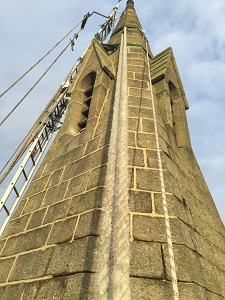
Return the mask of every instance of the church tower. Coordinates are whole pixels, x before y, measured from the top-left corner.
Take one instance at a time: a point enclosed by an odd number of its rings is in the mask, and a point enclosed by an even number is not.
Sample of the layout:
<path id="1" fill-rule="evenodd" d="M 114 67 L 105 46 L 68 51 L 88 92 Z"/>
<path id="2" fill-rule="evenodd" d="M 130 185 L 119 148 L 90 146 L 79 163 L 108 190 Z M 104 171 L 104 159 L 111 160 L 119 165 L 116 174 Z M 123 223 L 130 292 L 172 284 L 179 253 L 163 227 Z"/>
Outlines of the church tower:
<path id="1" fill-rule="evenodd" d="M 0 300 L 56 299 L 61 300 L 143 300 L 147 299 L 218 300 L 225 299 L 225 230 L 193 152 L 191 144 L 185 110 L 188 105 L 171 47 L 153 57 L 153 55 L 134 8 L 134 1 L 128 0 L 126 7 L 108 43 L 103 45 L 96 37 L 91 42 L 76 76 L 68 91 L 70 98 L 65 120 L 52 145 L 0 240 Z"/>

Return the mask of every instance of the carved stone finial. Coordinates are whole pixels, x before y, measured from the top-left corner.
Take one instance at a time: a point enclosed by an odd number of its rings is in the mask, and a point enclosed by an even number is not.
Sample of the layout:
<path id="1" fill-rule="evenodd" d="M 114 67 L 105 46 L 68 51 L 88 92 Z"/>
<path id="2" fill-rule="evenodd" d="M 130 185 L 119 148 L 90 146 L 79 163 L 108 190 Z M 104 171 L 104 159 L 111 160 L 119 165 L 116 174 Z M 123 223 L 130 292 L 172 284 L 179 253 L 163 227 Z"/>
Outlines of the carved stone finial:
<path id="1" fill-rule="evenodd" d="M 134 1 L 132 0 L 128 0 L 127 3 L 127 5 L 131 5 L 134 6 Z"/>

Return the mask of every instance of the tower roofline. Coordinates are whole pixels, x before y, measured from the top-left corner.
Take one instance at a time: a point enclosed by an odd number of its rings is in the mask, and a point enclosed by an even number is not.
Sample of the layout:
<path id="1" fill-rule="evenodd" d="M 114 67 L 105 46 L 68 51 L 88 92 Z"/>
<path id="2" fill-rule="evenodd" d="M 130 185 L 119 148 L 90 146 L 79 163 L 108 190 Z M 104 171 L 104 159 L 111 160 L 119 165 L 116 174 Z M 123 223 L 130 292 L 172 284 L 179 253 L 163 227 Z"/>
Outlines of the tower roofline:
<path id="1" fill-rule="evenodd" d="M 128 28 L 128 45 L 135 45 L 142 48 L 147 51 L 146 48 L 146 38 L 137 14 L 134 5 L 134 1 L 132 0 L 128 0 L 126 4 L 126 7 L 121 16 L 114 30 L 108 43 L 109 44 L 120 44 L 121 36 L 125 27 Z M 147 46 L 150 57 L 153 57 L 149 44 Z"/>
<path id="2" fill-rule="evenodd" d="M 129 6 L 134 8 L 134 1 L 132 0 L 128 0 L 127 3 L 127 8 Z"/>

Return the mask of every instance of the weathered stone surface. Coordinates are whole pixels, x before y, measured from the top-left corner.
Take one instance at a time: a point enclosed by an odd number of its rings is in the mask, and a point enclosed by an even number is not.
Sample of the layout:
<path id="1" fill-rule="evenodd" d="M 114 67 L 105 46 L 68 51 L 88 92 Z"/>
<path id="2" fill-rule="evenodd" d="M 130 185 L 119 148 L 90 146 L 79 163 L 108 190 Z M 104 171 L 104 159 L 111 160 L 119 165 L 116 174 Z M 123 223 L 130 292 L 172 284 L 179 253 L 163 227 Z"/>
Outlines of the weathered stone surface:
<path id="1" fill-rule="evenodd" d="M 36 294 L 38 293 L 39 285 L 39 280 L 38 282 L 34 281 L 35 282 L 26 283 L 25 286 L 22 298 L 21 300 L 26 300 L 35 299 Z"/>
<path id="2" fill-rule="evenodd" d="M 54 224 L 47 242 L 47 244 L 55 244 L 64 243 L 70 241 L 72 238 L 74 233 L 75 227 L 77 221 L 77 217 L 74 217 Z"/>
<path id="3" fill-rule="evenodd" d="M 66 180 L 76 176 L 83 173 L 90 171 L 90 170 L 99 166 L 107 162 L 108 152 L 108 146 L 107 146 L 103 148 L 82 158 L 77 162 L 71 164 L 66 167 L 64 172 L 63 175 L 62 180 Z"/>
<path id="4" fill-rule="evenodd" d="M 225 271 L 219 268 L 217 268 L 217 272 L 219 280 L 219 282 L 221 283 L 222 293 L 222 294 L 225 298 Z"/>
<path id="5" fill-rule="evenodd" d="M 44 198 L 46 192 L 43 192 L 39 193 L 29 198 L 27 201 L 23 211 L 23 214 L 26 214 L 31 212 L 40 208 L 41 205 Z"/>
<path id="6" fill-rule="evenodd" d="M 190 212 L 188 208 L 185 199 L 181 200 L 176 197 L 172 195 L 167 194 L 166 197 L 167 206 L 168 212 L 170 216 L 175 216 L 191 226 L 193 226 L 193 221 Z M 157 214 L 161 214 L 162 215 L 164 214 L 163 205 L 162 194 L 160 193 L 154 193 L 154 198 L 155 210 Z"/>
<path id="7" fill-rule="evenodd" d="M 53 204 L 62 200 L 65 194 L 67 188 L 68 182 L 68 181 L 64 182 L 63 182 L 56 186 L 54 186 L 47 191 L 44 201 L 42 205 L 43 206 L 47 206 Z"/>
<path id="8" fill-rule="evenodd" d="M 195 300 L 197 299 L 202 300 L 208 300 L 206 292 L 206 290 L 200 286 L 196 284 L 190 283 L 178 283 L 179 292 L 180 298 L 182 300 L 188 300 L 186 299 Z"/>
<path id="9" fill-rule="evenodd" d="M 202 236 L 194 230 L 193 229 L 191 233 L 195 247 L 199 254 L 200 254 L 205 258 L 209 259 L 214 265 L 225 269 L 225 266 L 224 253 L 222 250 L 217 247 L 206 238 Z"/>
<path id="10" fill-rule="evenodd" d="M 137 97 L 133 96 L 129 96 L 128 99 L 128 103 L 130 106 L 134 106 L 138 107 L 140 106 L 150 108 L 152 108 L 151 100 L 149 98 Z"/>
<path id="11" fill-rule="evenodd" d="M 48 269 L 47 274 L 56 276 L 60 275 L 64 275 L 73 273 L 88 272 L 92 272 L 96 271 L 96 265 L 95 261 L 96 257 L 95 249 L 97 240 L 95 237 L 87 237 L 75 241 L 71 243 L 62 244 L 57 246 L 56 247 Z"/>
<path id="12" fill-rule="evenodd" d="M 7 256 L 11 255 L 30 250 L 42 247 L 45 243 L 47 239 L 50 230 L 50 226 L 44 226 L 46 227 L 39 228 L 23 234 L 13 237 L 9 238 L 3 251 L 2 256 Z"/>
<path id="13" fill-rule="evenodd" d="M 91 300 L 95 299 L 94 296 L 94 289 L 95 283 L 94 274 L 82 273 L 80 274 L 73 275 L 68 278 L 68 280 L 65 293 L 64 300 L 72 300 L 70 299 L 79 300 L 83 299 L 87 300 Z"/>
<path id="14" fill-rule="evenodd" d="M 101 137 L 99 147 L 102 147 L 103 145 L 107 145 L 111 142 L 110 141 L 111 130 L 109 130 L 107 131 L 102 134 L 101 133 Z"/>
<path id="15" fill-rule="evenodd" d="M 64 219 L 67 214 L 70 204 L 71 200 L 67 200 L 67 201 L 60 202 L 56 204 L 49 207 L 45 218 L 43 224 L 51 223 L 60 219 Z"/>
<path id="16" fill-rule="evenodd" d="M 83 193 L 86 189 L 87 184 L 90 174 L 90 172 L 88 172 L 79 176 L 77 176 L 72 179 L 71 180 L 68 187 L 67 192 L 65 197 L 67 198 L 72 197 L 81 193 L 82 191 Z"/>
<path id="17" fill-rule="evenodd" d="M 161 192 L 161 187 L 159 177 L 159 171 L 155 170 L 150 170 L 138 169 L 136 170 L 137 174 L 137 189 L 149 191 Z"/>
<path id="18" fill-rule="evenodd" d="M 140 59 L 136 57 L 137 58 L 133 59 L 129 58 L 129 55 L 128 57 L 128 65 L 138 66 L 142 66 L 144 62 L 143 59 Z"/>
<path id="19" fill-rule="evenodd" d="M 26 204 L 27 200 L 27 198 L 23 198 L 16 209 L 16 210 L 13 215 L 12 218 L 12 219 L 16 218 L 20 216 Z"/>
<path id="20" fill-rule="evenodd" d="M 223 291 L 222 290 L 220 279 L 218 275 L 216 266 L 211 263 L 211 262 L 207 260 L 202 257 L 200 257 L 200 262 L 203 275 L 204 273 L 204 278 L 206 283 L 205 287 L 206 287 L 211 291 L 220 295 L 222 295 Z"/>
<path id="21" fill-rule="evenodd" d="M 128 130 L 132 131 L 136 131 L 141 129 L 140 126 L 140 120 L 137 118 L 129 118 L 128 121 Z"/>
<path id="22" fill-rule="evenodd" d="M 97 137 L 89 141 L 87 144 L 85 152 L 85 155 L 90 153 L 96 150 L 97 149 L 98 149 L 99 144 L 100 140 L 100 136 Z"/>
<path id="23" fill-rule="evenodd" d="M 47 183 L 49 179 L 49 176 L 45 176 L 37 180 L 32 182 L 30 186 L 25 195 L 27 197 L 28 197 L 34 194 L 39 193 L 44 190 Z"/>
<path id="24" fill-rule="evenodd" d="M 84 145 L 83 145 L 76 147 L 70 151 L 56 158 L 48 163 L 44 171 L 44 174 L 47 174 L 55 171 L 73 162 L 78 160 L 82 157 L 84 149 Z M 57 157 L 59 155 L 58 153 Z M 57 152 L 56 153 L 57 155 Z"/>
<path id="25" fill-rule="evenodd" d="M 166 243 L 166 233 L 165 220 L 162 216 L 161 218 L 147 216 L 135 215 L 133 217 L 133 233 L 134 239 L 139 240 L 153 242 L 157 242 Z M 170 219 L 171 232 L 173 243 L 182 245 L 186 245 L 194 250 L 194 247 L 191 236 L 189 227 L 178 219 Z"/>
<path id="26" fill-rule="evenodd" d="M 128 164 L 131 166 L 136 166 L 143 167 L 145 166 L 144 159 L 144 154 L 143 150 L 141 150 L 129 148 L 128 153 Z"/>
<path id="27" fill-rule="evenodd" d="M 31 217 L 30 220 L 30 221 L 27 227 L 28 230 L 34 228 L 41 226 L 42 223 L 46 212 L 46 208 L 39 210 L 34 212 Z"/>
<path id="28" fill-rule="evenodd" d="M 137 143 L 138 147 L 143 148 L 156 149 L 156 143 L 155 134 L 148 134 L 138 133 L 137 138 Z"/>
<path id="29" fill-rule="evenodd" d="M 7 240 L 1 240 L 0 243 L 0 253 L 1 253 L 5 245 L 6 241 Z"/>
<path id="30" fill-rule="evenodd" d="M 128 133 L 128 146 L 133 147 L 137 146 L 136 145 L 136 140 L 135 133 L 130 131 Z"/>
<path id="31" fill-rule="evenodd" d="M 144 300 L 148 300 L 152 299 L 157 300 L 171 300 L 172 298 L 172 288 L 170 288 L 170 283 L 166 282 L 162 280 L 152 280 L 145 278 L 131 278 L 131 285 L 132 297 L 131 295 L 132 300 L 140 300 L 140 299 Z M 182 300 L 186 300 L 188 299 L 184 299 Z"/>
<path id="32" fill-rule="evenodd" d="M 63 298 L 64 293 L 66 285 L 67 278 L 62 278 L 58 277 L 60 278 L 56 278 L 43 281 L 40 281 L 32 283 L 28 283 L 25 288 L 22 299 L 20 300 L 27 300 L 36 299 L 34 300 L 53 299 L 62 300 Z"/>
<path id="33" fill-rule="evenodd" d="M 143 132 L 150 133 L 154 134 L 155 133 L 154 120 L 149 118 L 150 119 L 142 119 L 142 126 Z"/>
<path id="34" fill-rule="evenodd" d="M 101 207 L 102 199 L 104 188 L 98 188 L 96 189 L 95 189 L 80 195 L 73 198 L 72 197 L 71 205 L 68 212 L 68 216 L 70 216 L 85 212 L 86 211 L 91 210 L 95 208 L 99 208 Z"/>
<path id="35" fill-rule="evenodd" d="M 5 287 L 0 287 L 0 298 L 6 300 L 54 299 L 65 300 L 93 300 L 98 266 L 97 255 L 97 242 L 100 234 L 98 226 L 102 207 L 112 121 L 119 53 L 119 47 L 114 51 L 105 51 L 104 46 L 94 41 L 90 46 L 69 91 L 71 95 L 65 121 L 19 207 L 7 230 L 10 239 L 0 241 L 0 282 Z M 171 48 L 153 57 L 149 48 L 157 127 L 173 244 L 179 291 L 181 300 L 225 300 L 225 231 L 194 156 L 189 142 L 185 111 L 188 106 Z M 128 106 L 129 117 L 128 136 L 129 166 L 128 170 L 130 217 L 131 263 L 130 267 L 131 279 L 132 300 L 169 300 L 173 298 L 162 198 L 162 189 L 159 178 L 159 165 L 157 160 L 156 141 L 146 50 L 147 45 L 139 22 L 133 9 L 133 1 L 128 1 L 128 9 L 117 26 L 118 31 L 112 36 L 110 43 L 119 44 L 123 28 L 127 26 L 128 42 L 134 45 L 128 47 Z M 81 131 L 77 123 L 81 117 L 88 88 L 93 87 L 93 79 L 96 75 L 87 127 Z M 112 80 L 102 68 L 105 62 L 115 76 Z M 23 281 L 23 284 L 13 285 L 15 281 Z M 5 282 L 9 276 L 11 281 Z"/>
<path id="36" fill-rule="evenodd" d="M 142 78 L 139 79 L 141 80 L 135 79 L 137 80 L 128 79 L 128 85 L 133 87 L 142 88 L 148 88 L 148 84 L 147 80 L 146 80 Z"/>
<path id="37" fill-rule="evenodd" d="M 140 73 L 136 72 L 134 77 L 136 77 L 133 79 L 140 80 L 144 80 L 148 82 L 148 87 L 150 83 L 149 82 L 149 75 L 146 73 Z M 137 53 L 133 54 L 136 55 L 136 54 Z"/>
<path id="38" fill-rule="evenodd" d="M 109 130 L 111 126 L 110 125 L 109 121 L 107 120 L 103 120 L 105 121 L 101 121 L 98 125 L 97 129 L 95 133 L 95 137 L 96 136 L 100 135 Z"/>
<path id="39" fill-rule="evenodd" d="M 46 189 L 51 188 L 51 187 L 56 185 L 58 184 L 63 171 L 63 168 L 62 168 L 58 170 L 57 170 L 54 172 L 53 173 L 50 177 L 48 183 L 46 187 Z"/>
<path id="40" fill-rule="evenodd" d="M 144 118 L 148 118 L 152 119 L 153 117 L 153 112 L 151 108 L 141 107 L 142 108 L 138 107 L 130 106 L 128 108 L 128 115 L 129 117 Z"/>
<path id="41" fill-rule="evenodd" d="M 199 255 L 194 251 L 190 249 L 185 246 L 174 245 L 174 255 L 178 281 L 183 281 L 189 283 L 195 282 L 201 286 L 205 286 L 205 276 L 203 276 L 202 268 Z M 171 278 L 170 269 L 170 268 L 167 245 L 163 246 L 163 251 L 166 269 L 166 275 L 169 280 Z"/>
<path id="42" fill-rule="evenodd" d="M 130 211 L 132 212 L 147 213 L 151 213 L 152 211 L 152 202 L 151 193 L 149 193 L 138 191 L 130 191 L 129 194 L 129 203 Z"/>
<path id="43" fill-rule="evenodd" d="M 160 244 L 149 243 L 147 242 L 135 241 L 131 243 L 131 267 L 130 272 L 131 276 L 137 277 L 150 278 L 154 278 L 163 279 L 164 272 L 163 267 L 161 248 Z"/>
<path id="44" fill-rule="evenodd" d="M 81 215 L 78 223 L 74 238 L 76 239 L 89 236 L 98 236 L 100 235 L 99 228 L 99 224 L 101 211 L 94 210 L 94 211 L 89 212 Z"/>
<path id="45" fill-rule="evenodd" d="M 23 232 L 26 226 L 29 219 L 30 215 L 26 215 L 19 218 L 12 220 L 5 230 L 3 236 L 4 237 L 12 235 Z"/>
<path id="46" fill-rule="evenodd" d="M 25 284 L 23 283 L 15 285 L 10 285 L 2 287 L 0 287 L 0 290 L 1 300 L 20 300 L 22 296 Z"/>
<path id="47" fill-rule="evenodd" d="M 148 90 L 140 88 L 139 89 L 133 88 L 129 88 L 129 94 L 130 96 L 141 97 L 139 96 L 146 98 L 148 98 L 150 95 L 150 90 Z M 137 67 L 136 66 L 132 66 L 130 69 L 128 66 L 128 71 L 129 69 L 134 70 L 139 70 L 135 68 Z M 149 116 L 150 118 L 150 115 Z"/>
<path id="48" fill-rule="evenodd" d="M 218 295 L 214 293 L 208 291 L 206 292 L 207 298 L 207 300 L 224 300 L 224 297 L 220 295 Z"/>
<path id="49" fill-rule="evenodd" d="M 15 281 L 33 278 L 38 278 L 45 275 L 46 274 L 46 270 L 49 264 L 50 259 L 53 251 L 53 247 L 43 251 L 42 250 L 38 251 L 36 251 L 23 255 L 19 256 L 14 267 L 10 277 L 8 281 Z"/>
<path id="50" fill-rule="evenodd" d="M 87 190 L 89 190 L 95 188 L 99 186 L 103 186 L 105 185 L 106 169 L 106 165 L 102 165 L 104 166 L 101 166 L 92 170 L 90 173 L 89 180 L 88 178 Z"/>
<path id="51" fill-rule="evenodd" d="M 4 283 L 7 279 L 10 271 L 12 267 L 15 260 L 15 258 L 10 258 L 8 259 L 0 260 L 0 283 Z"/>

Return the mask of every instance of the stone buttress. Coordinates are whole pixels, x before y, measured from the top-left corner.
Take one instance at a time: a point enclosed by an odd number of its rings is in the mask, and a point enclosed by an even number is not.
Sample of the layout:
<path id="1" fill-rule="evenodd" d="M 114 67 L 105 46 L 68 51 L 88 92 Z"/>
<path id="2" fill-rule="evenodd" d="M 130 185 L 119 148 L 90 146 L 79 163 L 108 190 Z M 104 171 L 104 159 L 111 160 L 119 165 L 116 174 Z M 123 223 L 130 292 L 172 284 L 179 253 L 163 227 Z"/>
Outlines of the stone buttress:
<path id="1" fill-rule="evenodd" d="M 172 50 L 168 48 L 156 56 L 152 55 L 134 8 L 133 1 L 129 0 L 125 11 L 122 15 L 107 45 L 101 45 L 95 38 L 91 43 L 76 77 L 70 89 L 70 101 L 65 121 L 0 241 L 0 300 L 60 299 L 65 300 L 75 299 L 79 300 L 94 299 L 95 277 L 98 276 L 97 253 L 101 253 L 98 244 L 100 233 L 99 227 L 105 183 L 114 101 L 121 34 L 126 25 L 128 42 L 128 124 L 130 234 L 130 284 L 132 300 L 149 299 L 173 299 L 162 199 L 153 115 L 150 82 L 153 86 L 160 149 L 174 253 L 180 299 L 185 300 L 225 300 L 225 230 L 192 150 L 185 111 L 188 106 Z M 148 58 L 151 66 L 151 81 L 148 74 Z"/>

